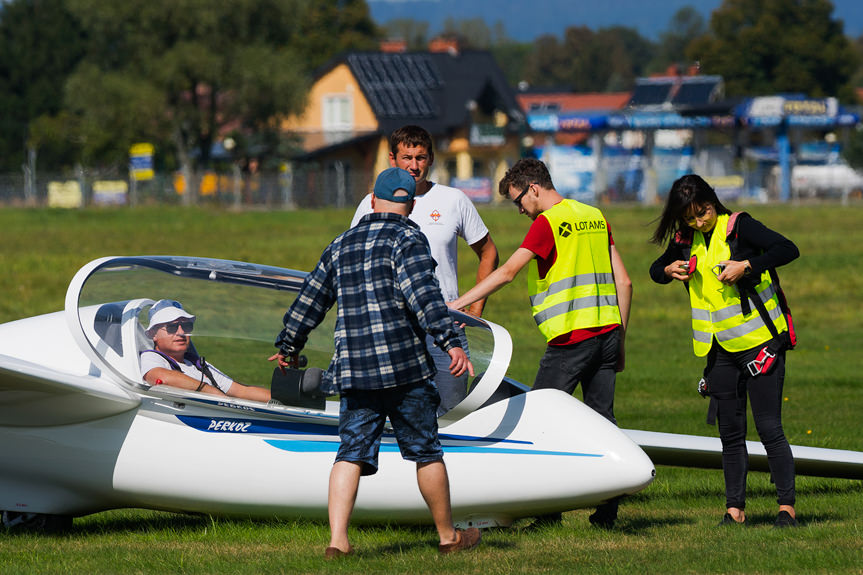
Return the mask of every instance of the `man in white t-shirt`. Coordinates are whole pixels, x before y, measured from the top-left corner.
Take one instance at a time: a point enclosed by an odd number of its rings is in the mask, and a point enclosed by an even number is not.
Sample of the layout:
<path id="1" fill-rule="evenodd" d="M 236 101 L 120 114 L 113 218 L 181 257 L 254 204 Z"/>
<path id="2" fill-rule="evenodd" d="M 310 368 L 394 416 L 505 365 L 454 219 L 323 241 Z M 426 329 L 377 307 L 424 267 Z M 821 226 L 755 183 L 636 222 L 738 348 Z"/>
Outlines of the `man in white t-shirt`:
<path id="1" fill-rule="evenodd" d="M 166 385 L 216 395 L 224 395 L 264 402 L 270 401 L 271 397 L 270 391 L 261 387 L 245 385 L 237 382 L 214 367 L 208 364 L 200 357 L 190 352 L 191 344 L 190 337 L 196 317 L 185 311 L 179 302 L 163 299 L 155 303 L 149 310 L 149 324 L 145 333 L 153 341 L 154 349 L 143 351 L 140 357 L 141 372 L 145 382 L 151 385 Z"/>
<path id="2" fill-rule="evenodd" d="M 479 261 L 476 278 L 477 283 L 490 274 L 498 265 L 498 252 L 489 232 L 470 199 L 459 189 L 428 181 L 428 175 L 434 160 L 433 144 L 430 134 L 420 126 L 408 125 L 395 130 L 390 136 L 390 165 L 409 171 L 416 181 L 415 206 L 409 218 L 419 225 L 429 242 L 433 258 L 438 263 L 435 271 L 445 302 L 454 300 L 459 297 L 457 269 L 458 238 L 462 237 L 478 256 Z M 450 357 L 432 345 L 428 345 L 439 374 L 434 379 L 441 397 L 440 415 L 453 407 L 465 397 L 467 384 L 466 375 L 456 378 L 449 376 Z M 371 212 L 371 193 L 360 202 L 350 226 L 355 226 L 363 216 Z M 472 304 L 466 311 L 477 317 L 481 316 L 485 303 L 483 299 Z"/>

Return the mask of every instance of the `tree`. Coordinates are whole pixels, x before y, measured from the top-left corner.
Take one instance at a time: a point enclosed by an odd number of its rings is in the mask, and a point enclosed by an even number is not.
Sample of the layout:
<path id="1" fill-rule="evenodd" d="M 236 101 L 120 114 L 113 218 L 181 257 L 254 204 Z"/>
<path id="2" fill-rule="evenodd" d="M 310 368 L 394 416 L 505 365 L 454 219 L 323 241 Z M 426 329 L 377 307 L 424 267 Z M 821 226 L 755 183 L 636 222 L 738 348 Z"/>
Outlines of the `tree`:
<path id="1" fill-rule="evenodd" d="M 570 80 L 568 59 L 557 37 L 552 35 L 542 35 L 534 41 L 533 48 L 526 58 L 523 73 L 524 79 L 529 85 L 568 90 L 575 88 L 568 84 Z"/>
<path id="2" fill-rule="evenodd" d="M 605 28 L 596 32 L 584 26 L 566 28 L 562 44 L 553 36 L 542 36 L 535 41 L 533 49 L 526 59 L 524 74 L 526 79 L 531 85 L 585 92 L 617 91 L 630 89 L 636 77 L 643 73 L 653 54 L 653 46 L 633 29 L 622 27 Z"/>
<path id="3" fill-rule="evenodd" d="M 130 0 L 116 4 L 95 0 L 67 0 L 70 10 L 79 20 L 89 36 L 87 56 L 66 82 L 66 108 L 78 119 L 84 160 L 88 164 L 103 162 L 123 165 L 131 143 L 150 139 L 163 144 L 171 142 L 177 163 L 182 167 L 187 182 L 194 182 L 193 155 L 201 166 L 208 166 L 212 145 L 228 126 L 238 130 L 265 129 L 274 116 L 301 108 L 305 87 L 305 68 L 292 48 L 298 31 L 295 17 L 301 5 L 292 0 L 240 0 L 230 3 L 212 3 L 201 0 Z"/>
<path id="4" fill-rule="evenodd" d="M 298 52 L 308 65 L 309 69 L 313 70 L 339 54 L 350 51 L 377 50 L 381 33 L 370 16 L 368 6 L 365 0 L 301 0 L 302 8 L 292 17 L 301 24 L 297 41 Z M 203 1 L 208 6 L 209 2 Z"/>
<path id="5" fill-rule="evenodd" d="M 525 63 L 533 49 L 533 45 L 529 43 L 522 43 L 511 41 L 494 45 L 490 50 L 505 76 L 508 82 L 512 86 L 518 86 L 522 81 L 526 81 L 525 73 L 526 67 Z"/>
<path id="6" fill-rule="evenodd" d="M 492 31 L 482 18 L 478 18 L 458 20 L 449 17 L 444 20 L 442 36 L 454 38 L 458 40 L 459 44 L 462 48 L 486 50 L 490 48 L 492 44 Z M 500 29 L 496 25 L 496 34 L 500 34 Z"/>
<path id="7" fill-rule="evenodd" d="M 429 39 L 428 33 L 429 27 L 428 22 L 411 19 L 393 19 L 386 23 L 384 27 L 386 36 L 393 39 L 401 39 L 405 41 L 409 50 L 418 51 L 426 49 L 428 45 Z"/>
<path id="8" fill-rule="evenodd" d="M 84 54 L 84 41 L 83 32 L 78 22 L 65 7 L 63 0 L 11 0 L 0 5 L 0 111 L 0 170 L 19 170 L 26 156 L 26 147 L 31 136 L 29 125 L 32 120 L 44 114 L 58 114 L 63 107 L 63 85 L 68 74 Z"/>
<path id="9" fill-rule="evenodd" d="M 843 101 L 852 102 L 853 93 L 849 80 L 857 68 L 858 60 L 852 45 L 844 34 L 841 22 L 830 18 L 834 7 L 829 0 L 724 0 L 723 4 L 712 14 L 709 33 L 688 45 L 687 56 L 691 61 L 699 61 L 703 72 L 723 76 L 727 95 L 764 95 L 784 92 L 805 94 L 812 97 L 838 96 Z"/>
<path id="10" fill-rule="evenodd" d="M 598 57 L 605 55 L 607 59 L 604 65 L 608 67 L 609 73 L 600 91 L 610 91 L 615 92 L 631 90 L 636 78 L 646 74 L 650 62 L 654 59 L 655 49 L 654 44 L 642 36 L 633 28 L 619 26 L 600 30 L 596 37 L 599 47 Z"/>
<path id="11" fill-rule="evenodd" d="M 353 15 L 365 9 L 365 3 L 353 1 L 269 0 L 233 0 L 227 3 L 204 0 L 129 0 L 114 3 L 101 0 L 66 0 L 70 10 L 88 35 L 87 54 L 65 84 L 65 106 L 75 121 L 64 123 L 75 128 L 82 145 L 82 159 L 88 163 L 124 164 L 131 143 L 144 140 L 171 146 L 175 164 L 181 166 L 187 182 L 194 182 L 195 166 L 208 167 L 213 144 L 229 133 L 253 136 L 261 142 L 278 129 L 278 118 L 304 109 L 311 65 L 332 57 L 338 50 L 358 44 L 368 30 L 352 26 Z M 345 12 L 333 20 L 325 16 L 341 6 Z M 322 29 L 312 29 L 317 22 Z"/>
<path id="12" fill-rule="evenodd" d="M 857 55 L 858 66 L 851 80 L 851 85 L 857 87 L 863 87 L 863 34 L 854 41 L 853 45 Z M 863 101 L 859 101 L 855 104 L 863 104 Z"/>
<path id="13" fill-rule="evenodd" d="M 691 6 L 684 6 L 673 15 L 667 30 L 660 35 L 660 40 L 656 50 L 655 59 L 648 65 L 651 71 L 661 72 L 667 69 L 669 65 L 677 64 L 684 68 L 688 67 L 692 62 L 686 60 L 687 47 L 694 40 L 704 35 L 707 31 L 705 20 L 697 10 Z"/>

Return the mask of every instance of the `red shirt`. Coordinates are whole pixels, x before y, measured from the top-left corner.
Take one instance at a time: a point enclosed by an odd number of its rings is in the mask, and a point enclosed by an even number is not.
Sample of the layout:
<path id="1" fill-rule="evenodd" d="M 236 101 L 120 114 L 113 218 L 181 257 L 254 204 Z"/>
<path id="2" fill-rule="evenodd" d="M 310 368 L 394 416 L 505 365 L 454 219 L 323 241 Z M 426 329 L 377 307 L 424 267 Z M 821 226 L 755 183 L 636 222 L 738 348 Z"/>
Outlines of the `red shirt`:
<path id="1" fill-rule="evenodd" d="M 535 254 L 540 278 L 544 278 L 556 260 L 556 253 L 554 237 L 554 233 L 547 219 L 541 213 L 534 221 L 520 246 L 529 250 Z M 547 345 L 562 346 L 571 345 L 616 329 L 621 324 L 613 324 L 605 326 L 590 328 L 578 329 L 556 337 L 550 341 Z M 606 226 L 608 231 L 609 245 L 614 245 L 613 239 L 610 227 L 606 220 Z"/>

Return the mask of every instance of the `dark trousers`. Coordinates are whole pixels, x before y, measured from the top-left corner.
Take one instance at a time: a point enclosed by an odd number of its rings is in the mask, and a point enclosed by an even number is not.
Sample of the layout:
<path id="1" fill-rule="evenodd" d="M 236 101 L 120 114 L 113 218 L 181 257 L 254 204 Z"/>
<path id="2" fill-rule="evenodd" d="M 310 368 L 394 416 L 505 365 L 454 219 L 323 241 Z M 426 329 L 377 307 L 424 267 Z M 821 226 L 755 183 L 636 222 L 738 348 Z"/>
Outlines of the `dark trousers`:
<path id="1" fill-rule="evenodd" d="M 620 330 L 616 329 L 570 346 L 548 346 L 539 366 L 533 389 L 555 388 L 571 394 L 581 382 L 584 403 L 589 407 L 616 425 L 613 409 L 616 372 L 615 372 L 620 346 Z"/>
<path id="2" fill-rule="evenodd" d="M 545 353 L 541 359 L 533 389 L 553 388 L 572 394 L 579 383 L 582 384 L 583 403 L 616 425 L 616 421 L 613 411 L 617 361 L 620 349 L 620 329 L 616 329 L 570 346 L 548 346 Z M 615 498 L 599 506 L 591 517 L 591 522 L 610 527 L 616 519 L 618 512 L 619 498 Z M 540 516 L 539 521 L 559 521 L 561 517 L 560 513 Z"/>
<path id="3" fill-rule="evenodd" d="M 761 346 L 742 352 L 732 353 L 725 350 L 715 342 L 708 356 L 708 364 L 705 372 L 711 396 L 716 402 L 719 433 L 722 444 L 722 459 L 726 490 L 726 506 L 744 509 L 746 496 L 746 480 L 748 469 L 748 453 L 746 447 L 747 420 L 746 413 L 748 395 L 753 417 L 759 437 L 766 450 L 770 471 L 777 490 L 779 505 L 795 505 L 795 476 L 793 456 L 782 427 L 781 416 L 782 396 L 785 372 L 785 351 L 778 352 L 774 366 L 769 373 L 752 376 L 747 368 L 747 364 L 758 355 Z"/>

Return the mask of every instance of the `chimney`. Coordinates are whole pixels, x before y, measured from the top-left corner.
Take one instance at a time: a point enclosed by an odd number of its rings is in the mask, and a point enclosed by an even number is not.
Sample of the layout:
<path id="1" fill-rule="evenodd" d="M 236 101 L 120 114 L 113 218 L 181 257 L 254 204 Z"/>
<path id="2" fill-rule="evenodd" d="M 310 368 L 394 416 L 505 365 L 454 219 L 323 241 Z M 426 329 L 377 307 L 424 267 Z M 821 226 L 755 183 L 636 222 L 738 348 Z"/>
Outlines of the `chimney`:
<path id="1" fill-rule="evenodd" d="M 403 53 L 407 51 L 407 44 L 405 40 L 400 38 L 395 38 L 391 39 L 381 40 L 379 49 L 382 53 Z"/>
<path id="2" fill-rule="evenodd" d="M 437 38 L 432 39 L 429 45 L 429 51 L 435 53 L 448 53 L 453 56 L 459 55 L 459 43 L 457 39 L 453 38 L 435 37 Z"/>

